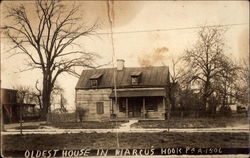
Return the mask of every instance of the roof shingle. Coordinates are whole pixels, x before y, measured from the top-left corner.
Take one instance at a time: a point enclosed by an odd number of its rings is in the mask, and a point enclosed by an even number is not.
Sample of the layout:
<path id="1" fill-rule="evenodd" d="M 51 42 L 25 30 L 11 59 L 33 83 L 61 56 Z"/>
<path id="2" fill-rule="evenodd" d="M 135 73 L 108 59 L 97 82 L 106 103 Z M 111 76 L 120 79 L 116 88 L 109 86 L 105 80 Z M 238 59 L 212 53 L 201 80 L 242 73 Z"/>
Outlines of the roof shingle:
<path id="1" fill-rule="evenodd" d="M 110 88 L 114 87 L 113 78 L 114 80 L 114 70 L 116 73 L 116 84 L 117 88 L 125 88 L 134 87 L 131 83 L 131 75 L 135 72 L 141 72 L 141 80 L 138 86 L 135 87 L 161 87 L 167 85 L 169 82 L 169 70 L 167 66 L 159 66 L 155 67 L 126 67 L 122 70 L 117 72 L 116 68 L 112 68 L 94 69 L 83 70 L 81 75 L 75 88 L 78 89 L 90 89 L 91 87 L 90 82 L 90 78 L 96 75 L 97 74 L 102 74 L 102 77 L 99 84 L 98 83 L 98 88 Z"/>

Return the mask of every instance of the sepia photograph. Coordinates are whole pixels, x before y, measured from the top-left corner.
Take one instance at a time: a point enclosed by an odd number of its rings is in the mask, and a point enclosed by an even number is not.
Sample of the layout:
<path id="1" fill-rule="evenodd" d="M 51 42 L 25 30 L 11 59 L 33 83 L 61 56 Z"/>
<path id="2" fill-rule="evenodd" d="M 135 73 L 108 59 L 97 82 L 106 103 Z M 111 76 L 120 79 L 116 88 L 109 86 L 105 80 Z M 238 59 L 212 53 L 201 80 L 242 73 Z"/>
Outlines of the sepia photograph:
<path id="1" fill-rule="evenodd" d="M 250 120 L 249 89 L 249 1 L 205 1 L 187 0 L 173 1 L 169 0 L 163 1 L 95 0 L 4 0 L 0 2 L 1 22 L 0 30 L 1 88 L 1 157 L 22 157 L 26 158 L 53 157 L 116 157 L 201 158 L 248 158 L 250 149 L 249 126 Z"/>

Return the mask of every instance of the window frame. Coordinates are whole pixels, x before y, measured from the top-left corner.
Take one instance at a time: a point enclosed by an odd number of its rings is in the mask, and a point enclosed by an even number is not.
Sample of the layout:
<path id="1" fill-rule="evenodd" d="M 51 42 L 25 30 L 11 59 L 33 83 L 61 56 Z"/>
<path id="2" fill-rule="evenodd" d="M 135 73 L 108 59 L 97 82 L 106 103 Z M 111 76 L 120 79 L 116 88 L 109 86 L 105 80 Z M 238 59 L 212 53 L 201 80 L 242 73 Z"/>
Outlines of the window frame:
<path id="1" fill-rule="evenodd" d="M 126 112 L 126 100 L 123 98 L 121 98 L 121 100 L 120 98 L 118 102 L 119 106 L 119 112 L 124 112 L 122 113 Z"/>
<path id="2" fill-rule="evenodd" d="M 96 79 L 91 79 L 90 82 L 92 88 L 94 88 L 98 87 L 98 80 Z"/>
<path id="3" fill-rule="evenodd" d="M 146 106 L 146 110 L 152 112 L 157 112 L 158 110 L 158 105 L 156 104 L 147 104 Z"/>
<path id="4" fill-rule="evenodd" d="M 131 84 L 134 85 L 139 85 L 139 77 L 137 76 L 131 76 Z"/>
<path id="5" fill-rule="evenodd" d="M 157 112 L 158 110 L 158 99 L 157 101 L 153 100 L 157 98 L 150 97 L 148 98 L 146 98 L 146 103 L 145 107 L 146 111 L 153 112 Z"/>
<path id="6" fill-rule="evenodd" d="M 96 102 L 96 113 L 100 115 L 103 114 L 104 114 L 104 102 Z"/>

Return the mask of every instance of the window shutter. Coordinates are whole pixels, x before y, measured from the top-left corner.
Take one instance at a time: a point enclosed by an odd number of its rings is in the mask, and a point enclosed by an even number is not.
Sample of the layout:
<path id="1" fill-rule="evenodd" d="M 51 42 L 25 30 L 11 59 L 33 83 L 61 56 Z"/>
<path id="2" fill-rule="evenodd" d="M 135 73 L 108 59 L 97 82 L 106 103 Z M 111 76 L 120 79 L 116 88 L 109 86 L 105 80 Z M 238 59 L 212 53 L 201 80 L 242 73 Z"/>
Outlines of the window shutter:
<path id="1" fill-rule="evenodd" d="M 104 106 L 103 102 L 96 102 L 96 110 L 97 114 L 103 114 L 104 112 Z"/>

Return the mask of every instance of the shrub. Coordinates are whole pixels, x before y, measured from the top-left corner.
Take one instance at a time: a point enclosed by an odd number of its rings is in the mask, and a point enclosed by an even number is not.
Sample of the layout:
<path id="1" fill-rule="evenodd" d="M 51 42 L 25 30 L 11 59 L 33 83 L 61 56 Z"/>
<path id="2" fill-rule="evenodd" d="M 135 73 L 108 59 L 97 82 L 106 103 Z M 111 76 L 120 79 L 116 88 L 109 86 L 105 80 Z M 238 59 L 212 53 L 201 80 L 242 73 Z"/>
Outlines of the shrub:
<path id="1" fill-rule="evenodd" d="M 83 119 L 86 113 L 86 109 L 81 108 L 77 108 L 76 111 L 77 114 L 80 120 L 80 122 L 83 122 Z"/>
<path id="2" fill-rule="evenodd" d="M 225 105 L 223 106 L 221 106 L 219 110 L 220 114 L 224 115 L 225 116 L 231 116 L 232 112 L 230 107 Z"/>

